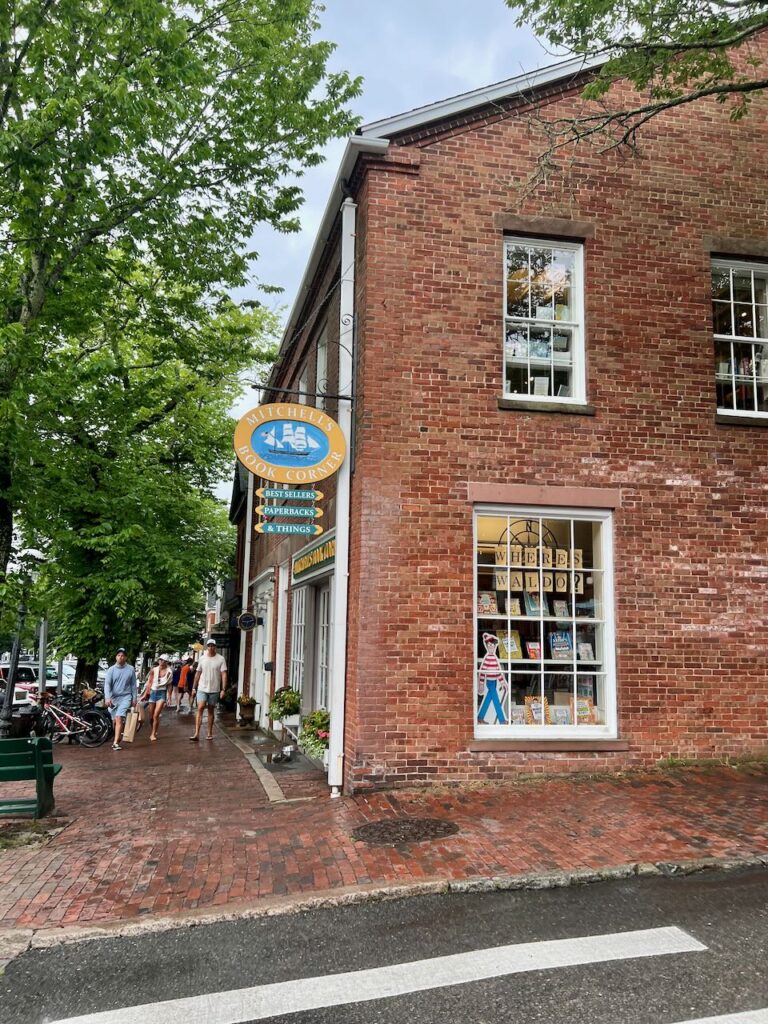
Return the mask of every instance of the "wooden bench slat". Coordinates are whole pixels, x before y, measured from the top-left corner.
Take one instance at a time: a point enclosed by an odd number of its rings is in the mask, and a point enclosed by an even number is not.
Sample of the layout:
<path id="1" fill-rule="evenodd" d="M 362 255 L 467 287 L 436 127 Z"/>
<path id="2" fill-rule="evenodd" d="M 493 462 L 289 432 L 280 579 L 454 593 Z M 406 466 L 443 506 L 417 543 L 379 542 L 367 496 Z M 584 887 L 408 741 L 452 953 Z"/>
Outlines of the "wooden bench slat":
<path id="1" fill-rule="evenodd" d="M 0 800 L 0 814 L 22 814 L 31 813 L 35 818 L 44 816 L 53 812 L 55 805 L 53 793 L 53 782 L 57 774 L 61 771 L 62 765 L 53 763 L 52 743 L 49 737 L 36 737 L 28 739 L 10 739 L 0 740 L 0 783 L 13 781 L 34 780 L 36 784 L 36 799 L 16 798 Z"/>

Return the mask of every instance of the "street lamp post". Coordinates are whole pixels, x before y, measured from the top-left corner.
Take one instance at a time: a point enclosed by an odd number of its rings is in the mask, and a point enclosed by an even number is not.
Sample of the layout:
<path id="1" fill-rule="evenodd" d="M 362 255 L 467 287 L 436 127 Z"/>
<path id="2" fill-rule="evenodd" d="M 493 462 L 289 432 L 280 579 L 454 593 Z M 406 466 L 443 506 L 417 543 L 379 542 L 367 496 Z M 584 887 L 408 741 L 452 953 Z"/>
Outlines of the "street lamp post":
<path id="1" fill-rule="evenodd" d="M 12 725 L 12 714 L 13 698 L 19 659 L 22 635 L 27 610 L 22 597 L 18 610 L 18 619 L 17 628 L 13 643 L 2 708 L 0 712 L 0 739 L 5 739 L 11 737 Z"/>

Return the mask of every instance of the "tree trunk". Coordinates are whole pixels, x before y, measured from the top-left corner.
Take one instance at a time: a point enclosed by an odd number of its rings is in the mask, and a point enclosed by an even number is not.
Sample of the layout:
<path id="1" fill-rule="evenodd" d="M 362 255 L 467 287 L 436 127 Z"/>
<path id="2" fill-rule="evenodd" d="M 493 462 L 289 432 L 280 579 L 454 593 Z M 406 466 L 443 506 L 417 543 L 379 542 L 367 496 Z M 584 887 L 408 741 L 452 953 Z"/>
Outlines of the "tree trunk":
<path id="1" fill-rule="evenodd" d="M 3 495 L 10 480 L 5 478 L 10 475 L 5 472 L 0 472 L 0 578 L 5 576 L 12 549 L 13 533 L 13 508 Z"/>
<path id="2" fill-rule="evenodd" d="M 93 663 L 89 664 L 86 659 L 78 657 L 75 676 L 75 690 L 78 694 L 85 688 L 95 688 L 97 683 L 98 663 Z"/>

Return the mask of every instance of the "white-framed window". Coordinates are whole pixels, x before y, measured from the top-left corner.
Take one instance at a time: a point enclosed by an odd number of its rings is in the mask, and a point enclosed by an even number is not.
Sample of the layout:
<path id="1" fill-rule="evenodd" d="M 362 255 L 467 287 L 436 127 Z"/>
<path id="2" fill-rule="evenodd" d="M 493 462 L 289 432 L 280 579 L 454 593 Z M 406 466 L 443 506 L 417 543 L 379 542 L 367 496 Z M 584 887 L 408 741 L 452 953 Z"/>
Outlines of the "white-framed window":
<path id="1" fill-rule="evenodd" d="M 297 400 L 299 404 L 309 404 L 308 394 L 307 396 L 309 381 L 309 371 L 308 367 L 305 363 L 299 375 L 296 386 L 298 394 L 297 395 Z"/>
<path id="2" fill-rule="evenodd" d="M 742 261 L 716 259 L 712 264 L 712 295 L 716 391 L 718 413 L 768 417 L 768 265 Z"/>
<path id="3" fill-rule="evenodd" d="M 291 638 L 290 665 L 290 677 L 289 684 L 291 688 L 301 693 L 303 690 L 305 670 L 306 599 L 307 587 L 301 587 L 294 590 L 292 596 Z"/>
<path id="4" fill-rule="evenodd" d="M 315 404 L 316 408 L 323 410 L 326 406 L 326 400 L 324 395 L 328 393 L 328 340 L 327 325 L 325 325 L 318 336 L 316 344 L 316 363 L 315 386 L 316 395 Z"/>
<path id="5" fill-rule="evenodd" d="M 324 709 L 328 708 L 329 680 L 330 630 L 330 584 L 327 584 L 317 590 L 316 599 L 316 665 L 317 687 L 317 706 Z"/>
<path id="6" fill-rule="evenodd" d="M 603 510 L 575 510 L 487 507 L 475 509 L 475 643 L 474 698 L 476 738 L 565 739 L 616 738 L 617 732 L 613 607 L 612 514 Z"/>
<path id="7" fill-rule="evenodd" d="M 531 400 L 554 403 L 585 402 L 585 386 L 583 274 L 583 245 L 524 238 L 507 238 L 504 243 L 504 349 L 503 394 L 505 398 Z"/>

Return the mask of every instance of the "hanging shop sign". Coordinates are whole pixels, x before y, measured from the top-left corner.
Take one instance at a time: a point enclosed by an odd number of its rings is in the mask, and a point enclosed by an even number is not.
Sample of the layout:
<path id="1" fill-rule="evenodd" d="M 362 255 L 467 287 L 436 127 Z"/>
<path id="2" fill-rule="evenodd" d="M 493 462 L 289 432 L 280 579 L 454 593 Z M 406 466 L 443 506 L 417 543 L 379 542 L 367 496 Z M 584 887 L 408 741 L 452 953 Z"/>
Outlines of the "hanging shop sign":
<path id="1" fill-rule="evenodd" d="M 310 523 L 268 523 L 260 523 L 255 526 L 255 531 L 259 533 L 266 534 L 297 535 L 319 535 L 324 531 L 321 526 Z"/>
<path id="2" fill-rule="evenodd" d="M 265 518 L 273 517 L 300 518 L 319 518 L 323 516 L 323 511 L 313 506 L 302 507 L 296 506 L 266 505 L 260 505 L 255 508 L 255 513 Z"/>
<path id="3" fill-rule="evenodd" d="M 323 492 L 315 489 L 307 488 L 293 489 L 271 488 L 256 488 L 256 496 L 260 498 L 271 499 L 279 499 L 292 501 L 297 500 L 317 501 L 323 498 Z"/>
<path id="4" fill-rule="evenodd" d="M 294 582 L 327 569 L 334 565 L 336 550 L 336 537 L 332 536 L 313 546 L 302 549 L 294 558 L 292 564 L 292 574 Z"/>
<path id="5" fill-rule="evenodd" d="M 237 622 L 240 629 L 244 631 L 249 631 L 255 628 L 257 624 L 257 619 L 255 615 L 249 612 L 242 612 L 238 618 Z"/>
<path id="6" fill-rule="evenodd" d="M 284 483 L 296 485 L 311 484 L 333 475 L 343 463 L 346 453 L 346 443 L 342 430 L 334 420 L 318 409 L 294 403 L 275 403 L 257 407 L 244 415 L 237 424 L 234 437 L 234 448 L 238 459 L 249 471 L 269 482 Z"/>

